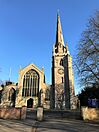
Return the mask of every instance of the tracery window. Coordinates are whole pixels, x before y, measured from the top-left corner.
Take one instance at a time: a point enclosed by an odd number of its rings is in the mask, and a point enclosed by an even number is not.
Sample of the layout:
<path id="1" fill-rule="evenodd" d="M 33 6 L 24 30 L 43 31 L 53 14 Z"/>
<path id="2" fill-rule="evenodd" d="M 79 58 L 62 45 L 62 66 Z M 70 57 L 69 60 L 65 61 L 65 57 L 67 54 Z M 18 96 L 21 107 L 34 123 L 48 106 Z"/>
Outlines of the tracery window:
<path id="1" fill-rule="evenodd" d="M 37 72 L 32 69 L 30 70 L 24 75 L 23 82 L 22 96 L 26 96 L 24 97 L 31 96 L 38 96 L 39 88 L 39 76 Z"/>

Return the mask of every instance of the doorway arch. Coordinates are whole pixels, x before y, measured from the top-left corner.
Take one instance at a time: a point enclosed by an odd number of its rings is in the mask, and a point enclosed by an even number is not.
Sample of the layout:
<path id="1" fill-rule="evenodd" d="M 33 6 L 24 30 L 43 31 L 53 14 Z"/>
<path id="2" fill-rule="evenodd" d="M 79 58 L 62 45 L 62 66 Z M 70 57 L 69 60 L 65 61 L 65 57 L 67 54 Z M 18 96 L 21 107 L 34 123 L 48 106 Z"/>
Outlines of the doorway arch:
<path id="1" fill-rule="evenodd" d="M 33 108 L 33 99 L 31 98 L 27 100 L 27 108 Z"/>

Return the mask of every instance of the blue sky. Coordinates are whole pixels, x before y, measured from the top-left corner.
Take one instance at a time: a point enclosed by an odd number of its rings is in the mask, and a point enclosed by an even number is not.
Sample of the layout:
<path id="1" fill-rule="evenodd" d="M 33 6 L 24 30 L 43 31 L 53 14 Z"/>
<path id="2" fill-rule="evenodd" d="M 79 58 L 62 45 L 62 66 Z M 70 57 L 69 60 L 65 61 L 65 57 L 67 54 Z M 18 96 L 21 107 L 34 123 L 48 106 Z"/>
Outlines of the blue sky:
<path id="1" fill-rule="evenodd" d="M 82 31 L 85 29 L 87 23 L 90 16 L 94 15 L 95 11 L 99 9 L 99 0 L 0 0 L 0 68 L 1 70 L 0 75 L 0 79 L 4 80 L 8 80 L 9 78 L 9 74 L 10 68 L 11 66 L 11 80 L 15 82 L 19 81 L 18 80 L 18 76 L 19 66 L 24 67 L 31 63 L 33 63 L 40 68 L 44 67 L 45 69 L 46 82 L 51 84 L 51 65 L 52 49 L 54 42 L 55 44 L 56 30 L 56 21 L 57 11 L 59 8 L 62 27 L 64 38 L 65 43 L 68 42 L 70 52 L 73 57 L 75 57 L 76 49 L 79 40 L 81 36 Z M 77 85 L 77 81 L 76 83 L 77 75 L 75 78 L 75 82 L 76 92 L 79 91 Z"/>

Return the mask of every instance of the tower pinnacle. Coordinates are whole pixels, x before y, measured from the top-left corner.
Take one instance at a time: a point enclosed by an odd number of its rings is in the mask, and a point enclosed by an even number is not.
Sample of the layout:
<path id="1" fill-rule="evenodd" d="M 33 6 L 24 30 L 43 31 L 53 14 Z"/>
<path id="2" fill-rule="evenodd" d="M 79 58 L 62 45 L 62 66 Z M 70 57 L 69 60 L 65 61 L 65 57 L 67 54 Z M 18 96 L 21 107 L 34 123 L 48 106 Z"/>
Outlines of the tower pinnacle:
<path id="1" fill-rule="evenodd" d="M 70 53 L 68 47 L 68 43 L 66 41 L 66 46 L 67 54 L 70 55 Z"/>
<path id="2" fill-rule="evenodd" d="M 58 10 L 57 17 L 57 23 L 56 36 L 56 44 L 55 44 L 56 46 L 59 42 L 60 43 L 64 45 L 64 41 L 63 37 L 61 24 L 60 19 L 59 12 Z"/>

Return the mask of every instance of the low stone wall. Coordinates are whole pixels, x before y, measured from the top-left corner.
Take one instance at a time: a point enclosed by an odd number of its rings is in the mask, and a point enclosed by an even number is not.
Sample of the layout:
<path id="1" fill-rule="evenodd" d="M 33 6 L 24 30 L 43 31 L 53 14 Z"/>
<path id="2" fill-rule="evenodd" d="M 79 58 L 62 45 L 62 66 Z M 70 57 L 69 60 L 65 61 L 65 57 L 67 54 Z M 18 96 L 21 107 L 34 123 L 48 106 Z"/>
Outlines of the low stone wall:
<path id="1" fill-rule="evenodd" d="M 96 120 L 99 120 L 99 109 L 95 108 L 82 107 L 81 110 L 83 120 L 94 120 L 92 121 Z"/>
<path id="2" fill-rule="evenodd" d="M 82 119 L 81 116 L 81 111 L 79 110 L 44 110 L 44 116 L 43 114 L 44 120 L 50 119 L 51 117 L 51 119 L 60 118 L 65 118 L 69 119 L 67 118 L 72 119 Z M 38 111 L 34 110 L 29 111 L 28 109 L 27 113 L 26 117 L 27 115 L 27 119 L 36 119 L 37 117 L 37 112 Z"/>
<path id="3" fill-rule="evenodd" d="M 7 119 L 25 119 L 26 117 L 26 107 L 21 107 L 23 108 L 0 108 L 0 118 Z"/>
<path id="4" fill-rule="evenodd" d="M 48 110 L 50 111 L 44 111 L 44 117 L 47 118 L 45 117 L 51 118 L 49 117 L 54 118 L 64 118 L 77 119 L 81 119 L 81 114 L 80 110 L 50 110 L 52 111 Z"/>

